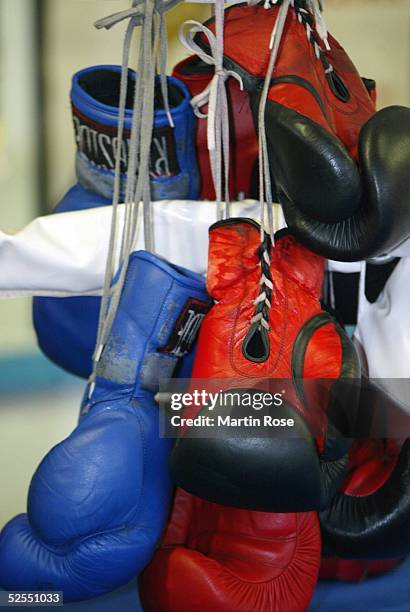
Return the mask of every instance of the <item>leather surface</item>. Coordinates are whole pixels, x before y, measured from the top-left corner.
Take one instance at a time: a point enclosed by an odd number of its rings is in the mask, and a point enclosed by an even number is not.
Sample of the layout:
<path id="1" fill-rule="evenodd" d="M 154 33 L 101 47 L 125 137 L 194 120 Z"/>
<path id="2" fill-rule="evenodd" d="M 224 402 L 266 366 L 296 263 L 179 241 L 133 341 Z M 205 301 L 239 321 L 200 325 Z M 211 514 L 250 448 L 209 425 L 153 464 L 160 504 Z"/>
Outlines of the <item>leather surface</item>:
<path id="1" fill-rule="evenodd" d="M 404 242 L 409 236 L 410 202 L 408 196 L 408 167 L 410 159 L 410 110 L 402 107 L 390 107 L 376 113 L 374 88 L 361 78 L 346 52 L 333 37 L 329 35 L 330 50 L 324 52 L 324 45 L 317 34 L 312 17 L 295 7 L 289 9 L 266 105 L 265 116 L 272 179 L 288 225 L 304 245 L 327 258 L 342 261 L 354 261 L 384 254 Z M 258 114 L 262 80 L 266 73 L 269 59 L 269 42 L 279 9 L 278 4 L 266 10 L 261 4 L 251 7 L 244 5 L 231 7 L 226 13 L 224 28 L 224 61 L 227 68 L 238 72 L 250 94 L 251 108 L 256 119 Z M 214 24 L 212 19 L 207 25 L 213 30 Z"/>
<path id="2" fill-rule="evenodd" d="M 321 519 L 324 547 L 329 554 L 352 558 L 362 558 L 383 559 L 403 556 L 410 552 L 410 441 L 393 438 L 384 440 L 356 441 L 351 450 L 349 472 L 342 491 L 338 493 L 329 509 L 321 513 Z M 387 409 L 386 416 L 393 418 L 393 413 L 388 408 L 388 404 L 408 407 L 409 352 L 407 327 L 410 296 L 407 290 L 410 277 L 410 268 L 407 260 L 403 259 L 398 263 L 377 300 L 372 304 L 368 302 L 365 294 L 361 294 L 358 325 L 355 334 L 355 341 L 359 345 L 364 368 L 370 376 L 369 388 L 378 391 L 369 395 L 362 390 L 361 401 L 372 419 L 378 414 L 385 415 L 380 409 Z M 400 432 L 405 436 L 407 432 L 403 428 Z M 369 406 L 369 397 L 373 401 Z"/>
<path id="3" fill-rule="evenodd" d="M 376 440 L 355 440 L 349 452 L 349 469 L 342 488 L 345 494 L 359 499 L 371 495 L 381 487 L 390 477 L 395 467 L 400 448 L 400 444 L 395 440 Z M 334 557 L 323 557 L 320 572 L 320 578 L 354 581 L 359 581 L 371 576 L 378 575 L 389 571 L 400 563 L 402 559 L 386 559 L 382 558 L 369 560 L 365 559 L 345 559 Z M 346 517 L 340 516 L 342 522 Z M 323 543 L 326 549 L 326 542 Z"/>
<path id="4" fill-rule="evenodd" d="M 167 461 L 173 440 L 159 437 L 160 409 L 153 399 L 161 378 L 170 376 L 181 354 L 192 348 L 193 334 L 188 344 L 185 328 L 187 309 L 195 300 L 199 315 L 210 306 L 202 277 L 188 271 L 175 268 L 151 254 L 140 251 L 131 255 L 118 310 L 97 368 L 96 385 L 90 399 L 84 395 L 81 420 L 70 436 L 54 447 L 41 462 L 32 479 L 28 496 L 27 512 L 11 520 L 0 533 L 0 585 L 7 590 L 62 590 L 66 601 L 90 598 L 109 591 L 129 581 L 149 562 L 166 522 L 172 491 Z M 169 346 L 170 338 L 178 338 L 178 346 Z"/>
<path id="5" fill-rule="evenodd" d="M 95 66 L 80 71 L 73 75 L 71 96 L 77 151 L 76 169 L 78 182 L 57 205 L 54 212 L 67 212 L 111 204 L 114 182 L 114 153 L 117 124 L 120 75 L 120 66 Z M 175 78 L 169 77 L 168 82 L 172 116 L 176 128 L 170 128 L 165 112 L 157 99 L 154 122 L 154 143 L 151 155 L 151 194 L 153 199 L 176 198 L 197 198 L 199 191 L 199 180 L 194 141 L 195 119 L 189 103 L 190 95 L 184 84 Z M 40 348 L 53 362 L 69 372 L 84 378 L 89 377 L 97 329 L 100 298 L 96 297 L 63 298 L 35 297 L 33 301 L 33 323 Z M 130 70 L 127 104 L 125 115 L 125 139 L 122 146 L 123 164 L 127 162 L 127 140 L 130 134 L 135 73 Z"/>
<path id="6" fill-rule="evenodd" d="M 277 154 L 275 161 L 286 165 L 285 160 L 290 161 L 290 172 L 294 183 L 313 172 L 317 179 L 309 181 L 309 188 L 300 189 L 297 184 L 294 202 L 313 217 L 322 221 L 336 221 L 348 216 L 358 209 L 360 194 L 360 181 L 352 156 L 357 157 L 357 140 L 361 127 L 375 111 L 374 104 L 359 74 L 344 50 L 333 37 L 329 35 L 330 50 L 325 53 L 327 62 L 332 65 L 336 74 L 342 77 L 349 90 L 349 100 L 341 101 L 332 89 L 321 61 L 316 57 L 314 45 L 307 38 L 305 25 L 299 22 L 296 11 L 291 7 L 288 15 L 269 93 L 266 114 L 266 127 L 269 140 L 272 136 L 271 147 Z M 274 6 L 267 10 L 261 5 L 253 7 L 233 7 L 226 13 L 224 49 L 227 63 L 231 64 L 245 79 L 245 86 L 252 92 L 260 92 L 259 83 L 265 76 L 270 54 L 269 41 L 279 8 Z M 274 143 L 277 126 L 270 118 L 270 106 L 278 104 L 284 112 L 284 123 L 288 123 L 287 110 L 300 114 L 301 126 L 289 126 L 290 131 L 305 132 L 305 145 L 312 146 L 313 158 L 299 159 L 295 156 L 288 159 L 288 150 L 283 150 L 282 138 L 279 145 Z M 251 105 L 256 118 L 259 98 L 251 96 Z M 280 177 L 279 170 L 273 163 L 273 174 L 275 181 Z M 298 173 L 291 172 L 293 165 L 299 169 Z M 292 185 L 286 180 L 287 189 L 292 189 Z M 289 151 L 295 146 L 289 142 Z"/>
<path id="7" fill-rule="evenodd" d="M 266 340 L 269 350 L 266 360 L 254 362 L 244 354 L 243 347 L 255 309 L 254 301 L 260 291 L 260 237 L 258 224 L 248 219 L 233 219 L 211 226 L 207 283 L 208 290 L 217 303 L 202 323 L 192 377 L 199 379 L 228 379 L 223 389 L 232 389 L 232 380 L 241 381 L 245 389 L 251 380 L 265 379 L 288 381 L 282 410 L 295 419 L 295 431 L 256 438 L 243 436 L 231 440 L 228 434 L 211 438 L 182 436 L 177 440 L 171 456 L 171 471 L 176 484 L 194 494 L 214 502 L 266 511 L 304 511 L 326 507 L 341 481 L 347 462 L 348 440 L 336 443 L 328 418 L 332 389 L 341 379 L 359 378 L 360 369 L 357 355 L 350 342 L 329 315 L 323 325 L 310 331 L 309 321 L 322 313 L 319 300 L 323 273 L 323 259 L 304 248 L 288 233 L 279 235 L 269 253 L 271 263 L 269 268 L 274 288 L 270 297 L 269 324 Z M 292 369 L 292 356 L 297 335 L 307 333 L 307 341 L 303 348 L 301 373 Z M 303 373 L 304 379 L 331 379 L 319 389 L 309 384 L 307 401 L 299 395 L 300 377 Z M 355 422 L 356 397 L 345 403 L 338 402 L 339 413 L 345 413 L 346 422 Z M 193 417 L 198 411 L 186 409 L 184 416 Z M 345 353 L 344 344 L 349 345 L 349 354 Z M 192 435 L 196 432 L 193 426 L 188 432 Z M 317 432 L 315 440 L 310 429 Z"/>
<path id="8" fill-rule="evenodd" d="M 172 514 L 160 546 L 151 563 L 140 578 L 140 592 L 144 610 L 157 610 L 175 612 L 208 610 L 231 612 L 301 610 L 306 609 L 316 583 L 320 551 L 320 543 L 316 513 L 294 514 L 273 514 L 241 510 L 206 502 L 178 489 L 175 498 Z"/>
<path id="9" fill-rule="evenodd" d="M 330 258 L 342 261 L 354 261 L 388 253 L 397 247 L 407 239 L 410 225 L 410 203 L 408 195 L 408 175 L 407 171 L 410 158 L 410 109 L 398 106 L 393 106 L 381 110 L 365 124 L 359 138 L 359 160 L 362 174 L 363 190 L 362 204 L 358 212 L 349 218 L 332 225 L 320 223 L 305 215 L 290 201 L 282 201 L 287 222 L 295 234 L 306 246 Z"/>
<path id="10" fill-rule="evenodd" d="M 379 460 L 367 461 L 367 465 L 349 477 L 343 490 L 337 493 L 329 507 L 320 513 L 320 518 L 323 541 L 323 550 L 326 555 L 334 555 L 346 558 L 390 559 L 408 554 L 410 550 L 409 518 L 410 514 L 410 441 L 406 440 L 403 444 L 393 441 L 388 441 Z"/>
<path id="11" fill-rule="evenodd" d="M 230 152 L 229 191 L 232 199 L 241 199 L 245 197 L 256 197 L 257 190 L 255 175 L 257 171 L 258 149 L 257 137 L 253 117 L 251 110 L 248 92 L 241 90 L 238 82 L 234 79 L 228 79 L 226 83 L 230 123 Z M 173 70 L 173 75 L 185 84 L 193 97 L 202 92 L 210 81 L 213 75 L 213 69 L 195 56 L 190 56 L 176 65 Z M 200 199 L 216 200 L 209 159 L 209 153 L 207 143 L 207 124 L 206 119 L 198 118 L 196 132 L 196 150 L 201 180 Z"/>

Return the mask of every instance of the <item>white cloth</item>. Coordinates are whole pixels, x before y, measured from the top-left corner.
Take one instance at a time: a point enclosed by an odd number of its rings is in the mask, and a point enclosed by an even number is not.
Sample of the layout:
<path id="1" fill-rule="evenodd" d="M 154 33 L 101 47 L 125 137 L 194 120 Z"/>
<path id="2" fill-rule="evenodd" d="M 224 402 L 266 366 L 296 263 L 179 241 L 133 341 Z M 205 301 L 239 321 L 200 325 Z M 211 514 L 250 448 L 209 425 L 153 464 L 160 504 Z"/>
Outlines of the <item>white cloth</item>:
<path id="1" fill-rule="evenodd" d="M 0 297 L 14 297 L 40 295 L 54 296 L 99 295 L 102 290 L 111 222 L 112 206 L 106 206 L 75 212 L 60 213 L 37 218 L 14 236 L 0 232 Z M 208 201 L 166 201 L 153 202 L 153 214 L 155 241 L 157 253 L 171 262 L 203 274 L 207 273 L 208 229 L 216 220 L 216 203 Z M 232 216 L 258 218 L 260 204 L 252 199 L 232 203 Z M 143 249 L 143 222 L 141 222 L 136 249 Z M 124 205 L 120 205 L 118 229 L 120 229 L 124 214 Z M 282 219 L 278 226 L 283 227 L 284 223 Z"/>
<path id="2" fill-rule="evenodd" d="M 410 406 L 410 258 L 403 258 L 397 265 L 375 303 L 368 303 L 361 286 L 359 301 L 360 303 L 358 324 L 354 335 L 364 349 L 368 364 L 370 378 L 381 379 L 377 382 L 404 405 Z"/>
<path id="3" fill-rule="evenodd" d="M 55 214 L 37 218 L 16 234 L 10 235 L 0 231 L 0 297 L 13 297 L 43 295 L 53 296 L 98 295 L 102 289 L 111 221 L 111 206 L 105 206 L 81 211 Z M 173 263 L 203 274 L 207 271 L 208 228 L 216 219 L 216 202 L 201 201 L 165 200 L 153 203 L 153 211 L 155 242 L 158 254 Z M 259 218 L 259 203 L 253 199 L 232 203 L 231 216 Z M 329 269 L 348 273 L 360 271 L 361 262 L 347 263 L 329 261 Z M 410 239 L 390 255 L 410 254 Z M 285 226 L 281 208 L 277 206 L 276 211 L 278 219 L 276 230 Z M 141 223 L 136 249 L 143 249 L 143 228 Z M 123 218 L 124 205 L 119 205 L 120 224 Z"/>
<path id="4" fill-rule="evenodd" d="M 369 303 L 363 294 L 360 296 L 361 306 L 361 312 L 355 333 L 356 337 L 365 350 L 369 366 L 369 375 L 373 378 L 410 378 L 410 258 L 403 258 L 397 265 L 375 303 Z"/>

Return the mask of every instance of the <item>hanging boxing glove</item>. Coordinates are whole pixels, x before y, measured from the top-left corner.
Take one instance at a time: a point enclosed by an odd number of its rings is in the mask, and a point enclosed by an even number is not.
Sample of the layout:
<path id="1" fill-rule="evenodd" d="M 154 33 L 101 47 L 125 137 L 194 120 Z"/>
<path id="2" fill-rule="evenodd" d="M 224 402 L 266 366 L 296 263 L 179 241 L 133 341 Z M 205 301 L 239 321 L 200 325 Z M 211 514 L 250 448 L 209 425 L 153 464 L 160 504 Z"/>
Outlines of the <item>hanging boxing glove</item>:
<path id="1" fill-rule="evenodd" d="M 132 579 L 151 559 L 166 522 L 172 491 L 167 462 L 172 440 L 159 437 L 159 409 L 153 398 L 161 380 L 170 378 L 179 361 L 191 348 L 200 323 L 210 304 L 201 276 L 176 267 L 145 251 L 131 253 L 117 313 L 97 367 L 95 386 L 84 398 L 80 423 L 69 436 L 50 451 L 40 464 L 32 479 L 28 496 L 27 514 L 18 515 L 6 525 L 0 535 L 0 586 L 8 590 L 63 590 L 65 600 L 78 600 L 96 596 L 114 589 Z"/>
<path id="2" fill-rule="evenodd" d="M 340 326 L 319 304 L 325 260 L 302 247 L 285 229 L 277 233 L 274 248 L 266 234 L 261 242 L 259 225 L 250 219 L 231 219 L 211 225 L 207 281 L 208 290 L 216 302 L 202 324 L 192 378 L 217 380 L 224 391 L 253 386 L 258 392 L 263 381 L 279 379 L 279 390 L 285 388 L 282 407 L 272 407 L 270 414 L 293 420 L 293 427 L 288 430 L 268 432 L 253 438 L 250 433 L 230 439 L 228 429 L 224 435 L 200 436 L 201 427 L 189 426 L 176 442 L 171 457 L 172 475 L 176 484 L 193 494 L 221 504 L 271 512 L 304 511 L 326 507 L 343 479 L 347 458 L 349 427 L 355 423 L 360 374 L 359 361 L 353 345 Z M 212 416 L 216 419 L 227 412 L 222 400 L 213 407 Z M 200 408 L 185 409 L 184 418 L 199 414 Z M 313 381 L 320 379 L 322 391 L 315 394 Z"/>
<path id="3" fill-rule="evenodd" d="M 229 190 L 232 200 L 241 200 L 247 197 L 257 197 L 258 191 L 257 171 L 258 149 L 257 137 L 248 94 L 245 90 L 241 90 L 238 82 L 234 79 L 229 79 L 226 83 L 230 123 Z M 202 92 L 213 78 L 213 68 L 194 55 L 183 60 L 174 67 L 172 75 L 185 84 L 193 97 Z M 207 139 L 207 121 L 205 117 L 198 117 L 196 127 L 196 152 L 200 175 L 201 186 L 200 199 L 215 200 L 215 191 L 210 166 Z M 204 114 L 206 109 L 201 109 Z"/>
<path id="4" fill-rule="evenodd" d="M 313 16 L 310 3 L 300 0 L 290 3 L 282 0 L 267 10 L 262 4 L 234 6 L 225 11 L 224 42 L 225 66 L 240 75 L 245 88 L 249 91 L 254 118 L 258 119 L 263 81 L 268 69 L 272 32 L 286 8 L 286 16 L 268 94 L 264 115 L 271 174 L 277 196 L 282 205 L 287 223 L 295 235 L 305 246 L 327 258 L 342 261 L 355 261 L 386 253 L 407 239 L 410 232 L 410 201 L 408 195 L 410 151 L 410 108 L 391 106 L 376 113 L 372 86 L 361 78 L 347 54 L 335 39 L 326 33 L 318 13 Z M 197 34 L 196 43 L 207 50 L 206 37 Z M 214 31 L 214 22 L 212 18 L 206 25 Z"/>
<path id="5" fill-rule="evenodd" d="M 372 440 L 355 440 L 349 452 L 349 469 L 342 488 L 346 495 L 356 498 L 356 502 L 360 505 L 360 499 L 369 496 L 382 486 L 391 475 L 397 461 L 399 446 L 392 441 L 376 439 Z M 320 573 L 320 579 L 334 579 L 348 581 L 359 581 L 368 577 L 388 572 L 400 563 L 402 559 L 386 559 L 382 557 L 378 559 L 348 559 L 335 557 L 324 557 L 321 562 Z M 359 508 L 357 512 L 365 512 L 365 507 Z M 327 549 L 327 543 L 324 538 L 323 545 Z M 348 523 L 344 528 L 349 529 Z M 381 549 L 380 554 L 384 554 Z"/>
<path id="6" fill-rule="evenodd" d="M 351 559 L 390 559 L 410 554 L 410 536 L 408 527 L 410 514 L 410 441 L 391 440 L 373 440 L 372 445 L 377 445 L 378 460 L 373 459 L 377 469 L 365 463 L 359 470 L 353 468 L 341 491 L 337 493 L 329 507 L 320 513 L 320 518 L 323 542 L 323 551 L 326 556 L 336 556 Z M 368 443 L 357 441 L 351 451 L 355 454 L 366 452 Z M 366 477 L 369 470 L 371 476 L 366 483 Z"/>
<path id="7" fill-rule="evenodd" d="M 76 159 L 77 182 L 56 206 L 54 212 L 58 213 L 86 209 L 111 204 L 114 188 L 115 155 L 118 147 L 117 130 L 118 126 L 121 66 L 101 66 L 83 69 L 72 77 L 71 101 L 77 150 Z M 155 99 L 155 112 L 150 164 L 150 177 L 151 195 L 154 200 L 167 199 L 194 199 L 198 196 L 199 180 L 194 144 L 195 117 L 190 106 L 190 95 L 184 84 L 173 77 L 167 79 L 170 109 L 174 127 L 170 127 L 158 84 Z M 91 374 L 92 356 L 96 340 L 100 298 L 91 296 L 64 298 L 42 297 L 33 298 L 33 322 L 39 345 L 47 357 L 70 373 L 86 378 Z M 128 153 L 135 83 L 135 73 L 130 69 L 128 78 L 124 138 L 121 144 L 121 184 L 123 193 L 128 160 Z"/>

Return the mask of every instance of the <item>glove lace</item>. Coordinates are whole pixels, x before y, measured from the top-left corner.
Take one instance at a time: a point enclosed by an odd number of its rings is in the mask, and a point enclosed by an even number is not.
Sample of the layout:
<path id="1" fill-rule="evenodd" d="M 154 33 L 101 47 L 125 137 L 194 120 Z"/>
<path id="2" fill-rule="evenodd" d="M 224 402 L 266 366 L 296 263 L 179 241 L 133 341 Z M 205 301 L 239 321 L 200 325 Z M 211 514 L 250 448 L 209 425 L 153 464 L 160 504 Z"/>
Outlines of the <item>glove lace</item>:
<path id="1" fill-rule="evenodd" d="M 204 90 L 192 98 L 191 103 L 195 114 L 200 118 L 207 118 L 207 139 L 212 177 L 216 196 L 218 221 L 223 218 L 222 197 L 222 177 L 223 175 L 225 208 L 226 217 L 230 217 L 229 172 L 229 115 L 226 82 L 227 78 L 232 77 L 238 81 L 241 91 L 243 87 L 242 78 L 234 71 L 225 69 L 223 62 L 224 43 L 223 39 L 224 7 L 225 0 L 215 0 L 214 4 L 215 12 L 215 34 L 208 28 L 195 20 L 188 20 L 183 23 L 179 31 L 179 40 L 190 52 L 194 52 L 204 62 L 215 67 L 215 72 L 210 82 Z M 194 36 L 199 33 L 203 34 L 207 39 L 209 47 L 209 53 L 205 51 L 195 42 Z M 208 107 L 207 114 L 202 113 L 201 108 L 207 103 Z M 186 25 L 191 26 L 185 34 Z"/>
<path id="2" fill-rule="evenodd" d="M 133 249 L 138 235 L 140 222 L 140 201 L 143 205 L 144 231 L 145 248 L 150 251 L 155 250 L 151 211 L 150 177 L 149 172 L 150 152 L 154 119 L 154 101 L 156 66 L 160 66 L 160 82 L 163 99 L 169 122 L 173 128 L 173 123 L 169 107 L 166 76 L 167 35 L 164 14 L 181 0 L 133 0 L 131 8 L 115 13 L 97 21 L 95 25 L 98 29 L 104 28 L 108 29 L 125 20 L 129 20 L 124 40 L 121 73 L 117 149 L 115 158 L 115 173 L 110 236 L 98 327 L 96 346 L 93 357 L 93 371 L 89 380 L 87 395 L 90 399 L 95 386 L 97 366 L 108 338 L 118 307 L 127 272 L 129 256 Z M 121 243 L 119 262 L 115 258 L 118 227 L 118 207 L 121 190 L 121 144 L 123 140 L 129 63 L 132 37 L 137 26 L 141 28 L 136 78 L 135 83 L 129 154 L 125 192 L 125 213 L 124 224 L 120 231 Z M 118 269 L 118 278 L 112 282 Z"/>
<path id="3" fill-rule="evenodd" d="M 266 331 L 270 331 L 269 315 L 270 313 L 272 296 L 274 287 L 270 266 L 271 266 L 270 253 L 271 242 L 269 236 L 265 233 L 264 239 L 258 250 L 259 264 L 261 269 L 260 288 L 259 294 L 253 303 L 256 306 L 255 313 L 250 321 L 250 325 L 256 325 L 260 331 L 263 327 Z"/>
<path id="4" fill-rule="evenodd" d="M 307 39 L 312 45 L 314 49 L 316 58 L 322 62 L 325 73 L 329 73 L 333 71 L 333 67 L 328 61 L 324 52 L 330 50 L 327 29 L 322 12 L 322 8 L 321 3 L 316 0 L 304 0 L 299 2 L 295 3 L 294 8 L 296 14 L 299 22 L 305 27 Z M 322 49 L 322 42 L 326 49 Z"/>

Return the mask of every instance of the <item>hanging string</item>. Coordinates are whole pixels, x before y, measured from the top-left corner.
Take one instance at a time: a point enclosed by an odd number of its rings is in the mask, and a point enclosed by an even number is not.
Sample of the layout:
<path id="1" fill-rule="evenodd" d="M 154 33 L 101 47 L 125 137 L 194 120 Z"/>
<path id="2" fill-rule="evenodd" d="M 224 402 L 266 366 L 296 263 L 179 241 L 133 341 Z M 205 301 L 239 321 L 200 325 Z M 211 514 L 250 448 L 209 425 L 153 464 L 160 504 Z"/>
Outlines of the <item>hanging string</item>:
<path id="1" fill-rule="evenodd" d="M 155 249 L 152 219 L 149 169 L 150 153 L 154 116 L 155 70 L 159 65 L 161 92 L 169 123 L 173 126 L 169 104 L 165 71 L 167 48 L 167 35 L 164 14 L 181 0 L 133 0 L 131 8 L 115 13 L 96 22 L 96 27 L 108 29 L 125 20 L 129 20 L 124 40 L 120 88 L 118 131 L 111 229 L 99 321 L 96 347 L 93 358 L 93 372 L 90 378 L 88 396 L 91 396 L 95 383 L 97 365 L 109 334 L 118 307 L 127 269 L 129 255 L 135 245 L 140 223 L 140 209 L 142 201 L 145 247 L 149 250 Z M 207 135 L 211 169 L 217 200 L 218 218 L 223 218 L 222 187 L 224 182 L 225 217 L 230 215 L 229 180 L 229 120 L 226 81 L 232 75 L 243 89 L 240 75 L 223 67 L 223 40 L 224 0 L 215 0 L 215 35 L 204 24 L 191 20 L 184 23 L 179 33 L 179 37 L 183 45 L 198 55 L 205 63 L 215 66 L 214 76 L 205 90 L 193 98 L 192 105 L 197 116 L 207 118 Z M 263 233 L 265 210 L 267 206 L 271 238 L 274 239 L 271 186 L 265 127 L 265 111 L 268 91 L 284 29 L 289 6 L 294 4 L 294 0 L 283 0 L 272 33 L 269 47 L 271 51 L 259 107 L 259 150 L 262 259 L 269 267 L 269 255 Z M 137 27 L 141 27 L 137 74 L 134 90 L 134 99 L 126 183 L 125 188 L 125 213 L 122 228 L 119 261 L 115 258 L 118 227 L 118 207 L 122 190 L 120 167 L 121 147 L 123 141 L 129 64 L 132 35 Z M 321 12 L 321 0 L 308 0 L 313 13 L 318 34 L 328 48 L 327 31 Z M 208 54 L 194 42 L 194 35 L 201 32 L 207 38 L 210 50 Z M 269 304 L 268 291 L 255 305 Z M 265 7 L 276 4 L 278 0 L 265 0 Z M 119 270 L 116 284 L 112 284 L 115 271 Z M 184 37 L 183 28 L 187 25 L 192 26 Z M 200 109 L 207 103 L 208 111 L 204 115 Z M 263 279 L 261 285 L 273 290 Z M 249 0 L 249 4 L 256 4 L 255 0 Z M 261 325 L 262 318 L 255 323 Z"/>
<path id="2" fill-rule="evenodd" d="M 324 44 L 326 50 L 329 51 L 330 47 L 328 40 L 328 31 L 323 14 L 323 4 L 321 0 L 309 0 L 310 9 L 314 17 L 315 21 L 315 27 L 317 32 Z"/>
<path id="3" fill-rule="evenodd" d="M 207 142 L 209 153 L 211 170 L 216 197 L 217 207 L 217 215 L 219 220 L 230 216 L 229 173 L 229 113 L 226 86 L 226 78 L 233 77 L 238 81 L 241 91 L 243 87 L 242 79 L 235 71 L 224 69 L 223 62 L 224 45 L 223 40 L 224 8 L 224 0 L 215 0 L 215 34 L 203 24 L 193 20 L 188 20 L 183 23 L 179 32 L 179 38 L 181 42 L 189 51 L 194 53 L 204 62 L 215 67 L 214 75 L 205 89 L 200 93 L 192 98 L 191 103 L 195 113 L 200 118 L 207 118 Z M 206 37 L 209 48 L 209 52 L 204 51 L 194 40 L 195 34 L 202 34 Z M 223 209 L 222 182 L 224 186 L 225 212 Z M 208 105 L 207 113 L 203 113 L 201 109 L 204 105 Z M 186 26 L 190 26 L 189 30 L 185 31 Z"/>
<path id="4" fill-rule="evenodd" d="M 124 40 L 121 73 L 118 130 L 111 228 L 104 283 L 99 318 L 96 346 L 93 357 L 93 371 L 89 379 L 88 398 L 91 397 L 95 384 L 97 366 L 108 337 L 119 303 L 127 271 L 129 256 L 135 246 L 140 224 L 140 202 L 142 201 L 144 224 L 144 243 L 147 250 L 153 251 L 155 247 L 151 214 L 151 202 L 149 166 L 152 135 L 153 130 L 156 66 L 160 67 L 160 84 L 164 105 L 171 127 L 173 124 L 168 100 L 167 85 L 165 70 L 166 65 L 167 35 L 164 14 L 180 0 L 133 0 L 131 8 L 108 16 L 96 22 L 96 27 L 109 29 L 124 20 L 129 19 Z M 137 72 L 134 89 L 134 97 L 124 202 L 125 210 L 121 236 L 121 244 L 119 262 L 115 258 L 118 227 L 118 206 L 122 191 L 120 166 L 121 156 L 121 146 L 123 142 L 130 52 L 133 33 L 137 27 L 141 27 Z M 117 269 L 119 274 L 114 285 L 113 279 Z"/>
<path id="5" fill-rule="evenodd" d="M 258 110 L 258 132 L 259 154 L 259 193 L 260 209 L 261 231 L 261 243 L 264 239 L 265 211 L 267 209 L 268 215 L 269 231 L 272 243 L 274 243 L 273 202 L 268 153 L 265 123 L 265 113 L 267 98 L 271 80 L 284 30 L 289 7 L 293 4 L 293 0 L 283 0 L 278 12 L 274 27 L 272 31 L 269 45 L 270 53 L 269 61 L 265 77 Z M 273 4 L 277 4 L 277 0 L 270 0 Z"/>

